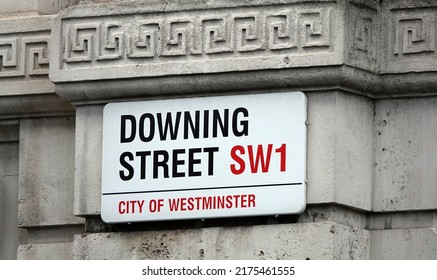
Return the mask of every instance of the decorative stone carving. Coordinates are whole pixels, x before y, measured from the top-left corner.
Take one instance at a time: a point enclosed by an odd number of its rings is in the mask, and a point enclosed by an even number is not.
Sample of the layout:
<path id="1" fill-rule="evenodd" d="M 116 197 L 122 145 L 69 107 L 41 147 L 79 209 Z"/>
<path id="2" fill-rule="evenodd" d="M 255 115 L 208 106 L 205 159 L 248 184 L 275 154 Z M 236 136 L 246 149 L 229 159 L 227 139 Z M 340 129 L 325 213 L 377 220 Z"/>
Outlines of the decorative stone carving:
<path id="1" fill-rule="evenodd" d="M 146 92 L 153 94 L 191 93 L 209 91 L 229 91 L 253 88 L 290 88 L 338 87 L 357 89 L 361 92 L 370 92 L 369 96 L 407 95 L 420 84 L 423 92 L 430 93 L 437 82 L 422 75 L 423 82 L 384 74 L 400 74 L 423 71 L 431 73 L 437 68 L 437 56 L 435 52 L 437 6 L 427 1 L 402 0 L 326 0 L 310 1 L 298 0 L 244 1 L 234 0 L 231 4 L 223 1 L 166 3 L 156 0 L 146 6 L 114 4 L 86 4 L 73 7 L 57 15 L 54 20 L 51 41 L 51 60 L 50 79 L 57 84 L 57 93 L 68 100 L 103 100 L 127 96 L 136 97 Z M 320 75 L 320 68 L 324 66 L 324 74 Z M 240 73 L 236 79 L 234 72 Z"/>
<path id="2" fill-rule="evenodd" d="M 437 56 L 435 52 L 436 40 L 436 30 L 437 6 L 428 5 L 425 7 L 421 7 L 421 3 L 415 6 L 409 6 L 404 3 L 401 7 L 399 3 L 393 1 L 388 1 L 384 8 L 383 14 L 386 23 L 385 36 L 386 45 L 385 54 L 383 57 L 384 63 L 383 73 L 395 73 L 417 71 L 432 71 L 436 69 L 437 65 Z"/>
<path id="3" fill-rule="evenodd" d="M 64 65 L 83 62 L 94 62 L 112 60 L 123 60 L 127 63 L 135 63 L 135 59 L 142 58 L 156 58 L 148 63 L 158 63 L 166 57 L 186 56 L 195 59 L 205 59 L 204 55 L 219 54 L 228 57 L 236 57 L 239 53 L 252 52 L 254 56 L 266 56 L 265 51 L 274 54 L 275 50 L 291 49 L 296 48 L 301 53 L 305 53 L 306 48 L 329 49 L 332 45 L 333 35 L 330 28 L 332 17 L 332 8 L 299 10 L 295 8 L 287 8 L 278 13 L 273 11 L 268 13 L 259 11 L 251 13 L 242 13 L 218 14 L 214 17 L 209 12 L 207 16 L 193 14 L 188 17 L 180 17 L 178 13 L 167 15 L 152 19 L 147 15 L 128 15 L 122 21 L 118 21 L 111 17 L 107 18 L 102 17 L 90 19 L 85 24 L 79 19 L 75 19 L 63 26 L 65 47 L 63 68 L 74 67 Z M 265 52 L 256 53 L 261 50 Z"/>
<path id="4" fill-rule="evenodd" d="M 0 82 L 2 86 L 0 88 L 0 95 L 43 93 L 54 92 L 53 85 L 48 78 L 49 68 L 49 53 L 50 51 L 49 40 L 52 16 L 36 16 L 38 17 L 20 18 L 0 18 Z"/>
<path id="5" fill-rule="evenodd" d="M 314 58 L 321 57 L 317 64 L 337 64 L 334 27 L 336 22 L 337 9 L 335 2 L 305 3 L 286 1 L 291 3 L 270 5 L 229 8 L 225 10 L 212 7 L 208 9 L 171 11 L 167 12 L 139 12 L 135 10 L 118 15 L 104 13 L 98 16 L 88 17 L 62 15 L 56 19 L 54 32 L 55 36 L 53 45 L 57 45 L 57 50 L 53 50 L 52 59 L 57 62 L 51 74 L 52 81 L 59 82 L 86 79 L 104 79 L 158 76 L 172 74 L 189 74 L 211 72 L 226 72 L 238 70 L 273 69 L 314 64 Z M 282 62 L 285 54 L 287 63 Z"/>
<path id="6" fill-rule="evenodd" d="M 348 9 L 348 26 L 347 31 L 348 53 L 347 55 L 348 63 L 356 67 L 368 70 L 375 71 L 377 66 L 379 43 L 379 20 L 377 14 L 377 5 L 371 5 L 372 1 L 364 2 L 354 2 L 350 1 Z"/>
<path id="7" fill-rule="evenodd" d="M 29 17 L 11 16 L 0 19 L 0 119 L 6 119 L 36 115 L 40 116 L 49 115 L 53 115 L 55 112 L 61 114 L 71 114 L 73 107 L 67 102 L 56 96 L 53 83 L 48 78 L 49 69 L 50 51 L 49 39 L 50 35 L 52 16 L 31 16 Z"/>
<path id="8" fill-rule="evenodd" d="M 435 16 L 430 13 L 424 13 L 420 15 L 406 15 L 398 13 L 394 15 L 394 34 L 395 38 L 394 55 L 401 57 L 402 56 L 406 56 L 410 54 L 433 53 L 435 49 Z"/>
<path id="9" fill-rule="evenodd" d="M 47 35 L 38 37 L 38 36 L 31 37 L 29 36 L 0 36 L 0 77 L 19 77 L 37 75 L 48 75 L 48 69 L 49 60 L 48 55 L 48 42 L 49 36 Z"/>

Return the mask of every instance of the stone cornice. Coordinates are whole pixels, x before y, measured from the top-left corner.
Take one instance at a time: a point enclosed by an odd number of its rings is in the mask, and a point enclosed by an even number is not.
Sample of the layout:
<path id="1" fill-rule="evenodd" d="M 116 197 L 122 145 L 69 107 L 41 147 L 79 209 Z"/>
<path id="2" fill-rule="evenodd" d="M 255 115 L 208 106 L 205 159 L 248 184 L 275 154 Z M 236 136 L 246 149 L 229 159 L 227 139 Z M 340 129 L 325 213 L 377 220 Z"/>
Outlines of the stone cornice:
<path id="1" fill-rule="evenodd" d="M 51 38 L 50 77 L 56 85 L 56 91 L 63 97 L 74 102 L 99 102 L 104 100 L 143 96 L 149 94 L 170 94 L 291 88 L 305 90 L 317 90 L 329 88 L 341 88 L 375 97 L 423 95 L 434 95 L 437 91 L 437 73 L 436 40 L 437 6 L 436 1 L 390 0 L 380 1 L 350 0 L 288 0 L 250 1 L 238 0 L 234 1 L 161 1 L 133 2 L 76 6 L 63 11 L 54 20 Z"/>
<path id="2" fill-rule="evenodd" d="M 7 119 L 31 116 L 43 116 L 57 114 L 70 114 L 74 110 L 72 106 L 55 95 L 54 84 L 48 79 L 49 67 L 49 39 L 51 27 L 51 23 L 53 16 L 32 16 L 30 17 L 16 17 L 0 18 L 0 119 Z"/>
<path id="3" fill-rule="evenodd" d="M 112 6 L 102 6 L 99 12 L 108 11 L 108 15 L 89 17 L 70 17 L 68 12 L 56 19 L 53 30 L 53 64 L 50 74 L 52 81 L 59 82 L 148 77 L 261 70 L 309 66 L 335 65 L 342 64 L 337 54 L 342 48 L 341 40 L 335 40 L 334 30 L 342 30 L 341 22 L 336 19 L 339 12 L 334 1 L 320 1 L 316 4 L 306 1 L 301 2 L 291 1 L 274 5 L 258 5 L 256 1 L 248 6 L 221 8 L 206 6 L 192 10 L 190 6 L 181 5 L 177 11 L 161 11 L 159 5 L 155 11 L 149 6 L 149 12 L 141 12 L 135 7 L 119 9 L 120 15 L 110 14 Z M 62 34 L 60 40 L 56 40 L 56 34 Z"/>
<path id="4" fill-rule="evenodd" d="M 48 78 L 49 66 L 49 40 L 52 16 L 38 16 L 34 17 L 0 18 L 0 95 L 27 94 L 33 94 L 53 92 L 55 88 Z"/>

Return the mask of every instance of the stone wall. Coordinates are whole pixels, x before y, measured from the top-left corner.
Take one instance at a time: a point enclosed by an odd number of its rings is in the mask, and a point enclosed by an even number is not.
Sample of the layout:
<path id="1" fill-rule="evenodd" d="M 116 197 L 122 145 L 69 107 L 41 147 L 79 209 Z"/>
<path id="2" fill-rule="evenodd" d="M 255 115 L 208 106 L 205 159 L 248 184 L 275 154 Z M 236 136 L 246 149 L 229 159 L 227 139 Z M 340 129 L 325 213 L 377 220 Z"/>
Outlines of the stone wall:
<path id="1" fill-rule="evenodd" d="M 3 0 L 0 8 L 0 259 L 361 259 L 437 259 L 437 100 L 436 43 L 437 5 L 432 1 L 296 0 L 218 1 L 53 1 L 51 7 L 44 1 L 30 0 L 17 4 Z M 308 98 L 307 209 L 299 215 L 119 224 L 105 224 L 100 217 L 103 106 L 110 102 L 290 91 L 304 91 Z"/>
<path id="2" fill-rule="evenodd" d="M 72 243 L 74 234 L 84 232 L 84 219 L 73 215 L 74 173 L 75 109 L 67 102 L 59 98 L 54 91 L 54 84 L 48 79 L 50 50 L 49 39 L 53 16 L 37 14 L 38 1 L 25 1 L 19 4 L 32 3 L 36 6 L 27 6 L 26 12 L 21 13 L 21 6 L 13 1 L 2 1 L 0 13 L 0 183 L 1 204 L 0 259 L 72 259 Z"/>

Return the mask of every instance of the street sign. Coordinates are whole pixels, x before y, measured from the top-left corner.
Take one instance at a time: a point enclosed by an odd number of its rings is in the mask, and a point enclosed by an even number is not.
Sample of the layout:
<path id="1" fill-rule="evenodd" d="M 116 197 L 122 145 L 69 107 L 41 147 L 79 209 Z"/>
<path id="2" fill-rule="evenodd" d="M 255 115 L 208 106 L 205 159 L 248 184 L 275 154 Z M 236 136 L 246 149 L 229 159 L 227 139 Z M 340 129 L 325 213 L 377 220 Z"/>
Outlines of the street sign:
<path id="1" fill-rule="evenodd" d="M 102 196 L 101 214 L 104 221 L 110 223 L 245 216 L 302 213 L 306 204 L 306 96 L 299 92 L 172 99 L 147 101 L 111 103 L 105 106 L 103 117 Z"/>

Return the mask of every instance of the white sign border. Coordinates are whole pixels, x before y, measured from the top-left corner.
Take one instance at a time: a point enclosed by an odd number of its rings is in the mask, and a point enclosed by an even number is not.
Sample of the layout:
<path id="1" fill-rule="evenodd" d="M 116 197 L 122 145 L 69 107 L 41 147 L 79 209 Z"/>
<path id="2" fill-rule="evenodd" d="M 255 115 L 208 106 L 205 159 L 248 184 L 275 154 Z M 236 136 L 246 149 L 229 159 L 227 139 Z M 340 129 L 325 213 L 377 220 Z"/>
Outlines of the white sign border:
<path id="1" fill-rule="evenodd" d="M 303 176 L 304 180 L 300 185 L 302 186 L 297 190 L 293 187 L 289 189 L 287 197 L 290 195 L 296 195 L 303 198 L 303 205 L 292 210 L 288 209 L 283 211 L 277 209 L 273 210 L 266 208 L 260 213 L 255 214 L 250 212 L 246 214 L 243 210 L 240 214 L 231 213 L 227 214 L 222 211 L 220 212 L 208 210 L 208 214 L 203 215 L 199 215 L 198 212 L 183 212 L 179 211 L 179 216 L 168 214 L 153 216 L 149 216 L 143 219 L 131 219 L 129 218 L 116 220 L 109 218 L 105 215 L 106 211 L 102 211 L 105 207 L 105 198 L 103 197 L 109 193 L 103 193 L 103 163 L 102 166 L 102 191 L 101 196 L 102 200 L 101 207 L 101 213 L 103 221 L 110 223 L 123 223 L 140 222 L 161 221 L 197 219 L 224 218 L 255 216 L 284 215 L 282 214 L 298 214 L 303 212 L 306 206 L 306 181 L 307 147 L 307 128 L 306 124 L 307 118 L 307 99 L 304 93 L 300 92 L 275 92 L 269 93 L 248 94 L 251 95 L 264 95 L 287 94 L 300 94 L 304 97 L 305 115 L 305 131 L 304 136 L 305 148 L 303 153 L 304 157 L 303 162 L 304 175 Z M 178 98 L 172 99 L 151 100 L 135 101 L 136 102 L 155 102 L 171 100 L 182 100 L 184 99 L 197 100 L 205 98 L 213 98 L 217 97 L 222 98 L 244 96 L 246 95 L 230 95 L 228 96 L 211 96 Z M 212 192 L 216 188 L 196 188 L 195 191 L 200 192 Z M 250 189 L 254 189 L 252 186 L 239 186 L 239 190 Z M 166 192 L 171 192 L 182 193 L 187 191 L 185 190 L 169 190 Z M 110 103 L 105 106 L 105 108 L 110 104 L 123 104 L 125 105 L 131 102 L 119 102 L 115 103 Z M 266 187 L 278 187 L 280 184 L 274 184 Z M 129 196 L 129 193 L 124 194 L 120 193 L 119 195 Z M 260 193 L 269 193 L 267 189 L 267 192 L 263 191 Z M 102 162 L 104 157 L 102 152 Z M 288 184 L 281 184 L 285 185 L 292 186 Z M 103 142 L 102 144 L 102 150 L 103 152 Z"/>

